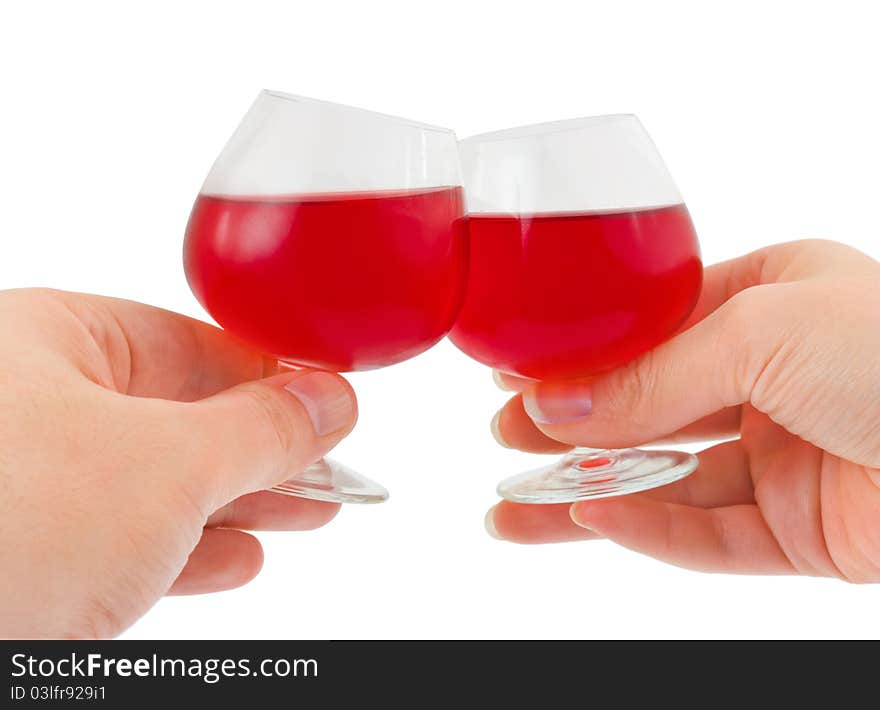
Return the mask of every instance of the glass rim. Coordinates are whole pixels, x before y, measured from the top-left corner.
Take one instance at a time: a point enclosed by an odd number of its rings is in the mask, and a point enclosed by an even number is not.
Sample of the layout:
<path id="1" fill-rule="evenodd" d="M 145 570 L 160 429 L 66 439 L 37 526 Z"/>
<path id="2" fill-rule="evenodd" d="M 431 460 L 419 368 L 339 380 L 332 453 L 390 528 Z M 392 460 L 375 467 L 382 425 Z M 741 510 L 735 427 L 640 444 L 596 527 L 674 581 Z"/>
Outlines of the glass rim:
<path id="1" fill-rule="evenodd" d="M 371 117 L 401 124 L 413 128 L 445 133 L 455 137 L 455 130 L 440 126 L 417 121 L 403 117 L 345 104 L 275 90 L 263 88 L 259 94 L 288 101 L 322 105 L 331 108 L 366 114 Z"/>
<path id="2" fill-rule="evenodd" d="M 519 140 L 581 129 L 593 125 L 621 121 L 634 121 L 640 123 L 637 115 L 633 113 L 617 113 L 558 120 L 529 124 L 473 135 L 461 139 L 459 143 L 507 141 Z"/>

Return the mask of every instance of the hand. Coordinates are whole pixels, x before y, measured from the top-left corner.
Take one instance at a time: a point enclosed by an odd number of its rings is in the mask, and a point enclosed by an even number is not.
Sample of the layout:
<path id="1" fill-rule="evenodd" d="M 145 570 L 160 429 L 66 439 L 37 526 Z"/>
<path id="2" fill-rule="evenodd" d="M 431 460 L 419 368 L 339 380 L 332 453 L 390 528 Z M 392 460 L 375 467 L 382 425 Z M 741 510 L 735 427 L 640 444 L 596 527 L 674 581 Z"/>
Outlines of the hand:
<path id="1" fill-rule="evenodd" d="M 680 482 L 645 493 L 569 505 L 530 506 L 502 502 L 486 516 L 490 533 L 515 542 L 544 542 L 605 537 L 631 549 L 683 567 L 706 571 L 833 576 L 856 582 L 880 582 L 880 264 L 848 247 L 828 241 L 806 241 L 777 245 L 706 269 L 701 297 L 688 322 L 675 337 L 620 369 L 580 382 L 529 382 L 501 375 L 501 383 L 520 392 L 497 415 L 492 427 L 502 444 L 529 451 L 562 452 L 574 445 L 602 448 L 738 437 L 701 452 L 698 471 Z"/>
<path id="2" fill-rule="evenodd" d="M 241 530 L 307 530 L 327 523 L 339 509 L 336 505 L 265 492 L 326 453 L 354 427 L 357 406 L 350 386 L 338 375 L 308 370 L 279 370 L 279 364 L 250 351 L 212 326 L 152 307 L 115 299 L 43 290 L 0 291 L 0 637 L 104 637 L 116 635 L 143 614 L 164 594 L 202 593 L 231 588 L 251 580 L 260 570 L 263 552 L 257 539 Z"/>

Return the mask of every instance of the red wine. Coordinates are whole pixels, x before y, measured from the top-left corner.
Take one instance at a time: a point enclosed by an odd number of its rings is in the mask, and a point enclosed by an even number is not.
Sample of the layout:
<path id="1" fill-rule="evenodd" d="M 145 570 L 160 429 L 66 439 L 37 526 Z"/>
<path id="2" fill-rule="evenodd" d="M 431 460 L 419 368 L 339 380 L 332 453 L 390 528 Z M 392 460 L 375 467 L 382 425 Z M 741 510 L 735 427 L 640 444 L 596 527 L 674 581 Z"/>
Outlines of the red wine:
<path id="1" fill-rule="evenodd" d="M 199 195 L 189 219 L 184 248 L 185 269 L 190 286 L 201 303 L 223 328 L 263 352 L 296 364 L 336 371 L 362 370 L 385 366 L 413 357 L 436 343 L 451 328 L 460 305 L 466 280 L 467 256 L 461 188 L 455 187 L 410 191 L 332 194 L 260 198 Z"/>
<path id="2" fill-rule="evenodd" d="M 501 371 L 534 379 L 569 378 L 591 375 L 620 365 L 664 341 L 682 324 L 694 306 L 701 286 L 702 270 L 697 239 L 685 205 L 621 212 L 508 216 L 473 215 L 469 218 L 470 272 L 464 303 L 450 337 L 468 356 Z"/>

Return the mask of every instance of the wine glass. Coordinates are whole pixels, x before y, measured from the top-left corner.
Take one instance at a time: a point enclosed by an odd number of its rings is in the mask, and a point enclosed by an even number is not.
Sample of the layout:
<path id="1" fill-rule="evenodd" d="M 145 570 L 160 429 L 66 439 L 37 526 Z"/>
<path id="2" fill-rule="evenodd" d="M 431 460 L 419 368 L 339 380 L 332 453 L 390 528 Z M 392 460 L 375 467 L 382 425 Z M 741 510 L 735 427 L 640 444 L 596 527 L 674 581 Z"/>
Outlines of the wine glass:
<path id="1" fill-rule="evenodd" d="M 288 363 L 331 371 L 367 370 L 391 365 L 419 354 L 438 342 L 452 326 L 462 299 L 466 276 L 466 237 L 456 135 L 450 130 L 360 109 L 273 91 L 262 91 L 215 162 L 194 205 L 186 231 L 183 260 L 188 281 L 198 300 L 223 328 L 255 348 Z M 327 501 L 368 503 L 384 501 L 389 494 L 382 486 L 327 458 L 273 489 L 280 493 Z"/>
<path id="2" fill-rule="evenodd" d="M 669 338 L 692 311 L 700 291 L 702 271 L 697 238 L 685 205 L 650 137 L 634 115 L 609 115 L 533 125 L 479 135 L 459 142 L 469 216 L 470 262 L 466 298 L 450 337 L 457 347 L 473 358 L 504 373 L 537 380 L 574 380 L 591 377 L 625 363 Z M 497 488 L 502 498 L 522 503 L 559 503 L 627 494 L 664 485 L 685 477 L 696 468 L 696 457 L 683 452 L 630 449 L 602 450 L 577 448 L 554 464 L 506 479 Z"/>

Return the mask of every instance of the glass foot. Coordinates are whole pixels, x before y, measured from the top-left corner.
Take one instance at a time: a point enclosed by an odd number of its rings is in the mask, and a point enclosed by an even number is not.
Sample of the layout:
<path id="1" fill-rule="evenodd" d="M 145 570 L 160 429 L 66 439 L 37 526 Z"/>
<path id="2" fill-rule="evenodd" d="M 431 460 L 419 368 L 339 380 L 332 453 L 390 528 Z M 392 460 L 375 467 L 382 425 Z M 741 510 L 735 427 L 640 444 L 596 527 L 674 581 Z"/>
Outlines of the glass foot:
<path id="1" fill-rule="evenodd" d="M 502 498 L 518 503 L 541 504 L 564 503 L 623 495 L 656 488 L 684 478 L 697 468 L 697 457 L 684 452 L 631 449 L 614 450 L 575 450 L 554 464 L 520 474 L 503 480 L 496 489 Z"/>
<path id="2" fill-rule="evenodd" d="M 383 486 L 359 474 L 340 463 L 327 458 L 323 458 L 309 466 L 296 476 L 272 488 L 272 491 L 282 494 L 328 502 L 347 503 L 381 503 L 388 499 L 389 493 Z"/>

